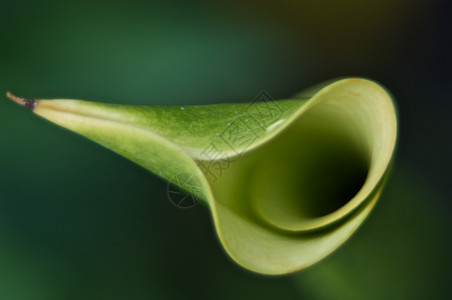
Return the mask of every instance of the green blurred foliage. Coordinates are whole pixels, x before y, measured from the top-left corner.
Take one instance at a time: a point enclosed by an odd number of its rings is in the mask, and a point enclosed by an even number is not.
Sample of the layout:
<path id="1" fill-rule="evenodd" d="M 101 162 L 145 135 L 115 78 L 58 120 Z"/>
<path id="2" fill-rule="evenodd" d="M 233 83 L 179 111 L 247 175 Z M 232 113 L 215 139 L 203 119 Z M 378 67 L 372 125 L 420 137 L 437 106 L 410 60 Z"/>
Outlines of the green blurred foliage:
<path id="1" fill-rule="evenodd" d="M 174 1 L 160 2 L 138 1 L 0 1 L 0 94 L 10 90 L 20 96 L 42 98 L 75 98 L 120 103 L 171 105 L 250 101 L 264 88 L 275 98 L 287 97 L 310 85 L 335 77 L 356 75 L 374 78 L 387 86 L 397 99 L 402 124 L 396 168 L 401 180 L 391 179 L 393 193 L 387 192 L 363 229 L 335 254 L 295 277 L 262 277 L 243 270 L 230 261 L 216 240 L 208 210 L 201 206 L 188 210 L 178 210 L 167 200 L 165 183 L 124 159 L 82 138 L 41 120 L 6 101 L 0 102 L 0 299 L 130 299 L 255 298 L 264 299 L 329 298 L 329 292 L 339 296 L 356 294 L 355 285 L 339 279 L 345 274 L 366 280 L 358 267 L 348 270 L 340 255 L 354 257 L 354 246 L 362 241 L 371 245 L 372 237 L 362 235 L 368 230 L 375 234 L 381 248 L 397 241 L 402 245 L 422 245 L 427 254 L 397 252 L 407 265 L 430 265 L 429 271 L 413 273 L 424 278 L 406 279 L 415 282 L 434 278 L 449 279 L 437 263 L 449 246 L 451 210 L 449 180 L 451 142 L 446 133 L 450 128 L 450 30 L 445 4 L 439 1 L 331 1 L 275 1 L 271 2 L 233 1 L 221 4 L 204 1 Z M 438 228 L 416 236 L 402 219 L 392 218 L 398 239 L 385 226 L 380 233 L 374 224 L 384 224 L 387 205 L 392 212 Z M 371 254 L 362 269 L 376 268 L 376 280 L 393 267 L 393 263 L 379 264 L 391 252 L 385 249 L 380 256 Z M 398 294 L 401 298 L 413 295 L 404 291 L 414 285 L 400 283 Z M 417 196 L 398 203 L 399 196 L 408 194 L 414 186 Z M 435 224 L 436 214 L 448 216 Z M 445 296 L 440 289 L 431 295 Z M 425 236 L 434 240 L 424 245 Z M 417 209 L 410 210 L 410 200 Z"/>

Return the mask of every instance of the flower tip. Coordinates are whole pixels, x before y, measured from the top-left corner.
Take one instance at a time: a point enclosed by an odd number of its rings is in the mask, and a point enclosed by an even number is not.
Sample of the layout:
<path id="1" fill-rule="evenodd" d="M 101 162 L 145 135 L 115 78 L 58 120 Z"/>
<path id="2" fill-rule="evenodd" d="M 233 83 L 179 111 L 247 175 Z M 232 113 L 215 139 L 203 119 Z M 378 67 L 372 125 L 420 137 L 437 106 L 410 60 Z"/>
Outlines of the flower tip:
<path id="1" fill-rule="evenodd" d="M 10 92 L 9 91 L 5 94 L 8 98 L 24 107 L 28 108 L 28 109 L 32 110 L 35 108 L 36 104 L 36 100 L 29 100 L 22 98 L 18 97 L 14 95 Z"/>

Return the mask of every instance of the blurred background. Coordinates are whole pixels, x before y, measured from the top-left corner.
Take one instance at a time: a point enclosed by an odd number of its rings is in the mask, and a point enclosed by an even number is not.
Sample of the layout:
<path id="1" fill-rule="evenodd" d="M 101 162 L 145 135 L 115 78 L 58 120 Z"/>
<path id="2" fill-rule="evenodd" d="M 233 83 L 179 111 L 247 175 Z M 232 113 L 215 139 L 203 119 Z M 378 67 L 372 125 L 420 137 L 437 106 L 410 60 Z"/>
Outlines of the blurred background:
<path id="1" fill-rule="evenodd" d="M 369 0 L 319 1 L 229 1 L 221 4 L 208 1 L 0 1 L 0 299 L 276 299 L 446 299 L 451 276 L 452 194 L 450 190 L 451 155 L 451 7 L 448 1 Z M 185 210 L 174 207 L 166 196 L 167 184 L 143 169 L 83 138 L 40 119 L 5 99 L 6 90 L 27 98 L 72 98 L 118 103 L 168 105 L 180 105 L 251 101 L 261 90 L 267 90 L 275 99 L 288 97 L 303 89 L 326 80 L 343 76 L 367 77 L 382 83 L 394 95 L 399 109 L 400 133 L 396 161 L 387 187 L 374 211 L 355 235 L 331 256 L 306 270 L 290 276 L 266 277 L 246 271 L 230 260 L 217 240 L 208 210 L 201 205 Z"/>

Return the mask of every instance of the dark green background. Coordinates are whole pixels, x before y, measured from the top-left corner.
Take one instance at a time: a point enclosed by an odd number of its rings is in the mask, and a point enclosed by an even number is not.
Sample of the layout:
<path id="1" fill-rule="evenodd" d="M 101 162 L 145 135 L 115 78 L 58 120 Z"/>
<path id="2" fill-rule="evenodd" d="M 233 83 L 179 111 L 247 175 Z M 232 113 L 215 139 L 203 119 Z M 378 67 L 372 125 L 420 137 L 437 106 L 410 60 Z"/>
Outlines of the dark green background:
<path id="1" fill-rule="evenodd" d="M 0 1 L 0 95 L 9 90 L 20 96 L 32 98 L 75 98 L 118 103 L 179 105 L 250 101 L 264 88 L 275 98 L 285 98 L 311 85 L 340 76 L 364 76 L 382 82 L 397 99 L 400 119 L 400 136 L 396 163 L 386 191 L 369 219 L 349 242 L 322 262 L 294 276 L 266 277 L 243 270 L 227 257 L 216 238 L 208 210 L 201 205 L 185 211 L 174 207 L 166 197 L 166 183 L 117 155 L 34 116 L 0 96 L 0 266 L 0 299 L 247 299 L 253 297 L 261 299 L 380 299 L 446 298 L 450 264 L 451 210 L 450 174 L 451 166 L 451 37 L 450 8 L 445 1 L 372 0 L 366 1 L 302 1 L 288 0 L 257 3 L 237 0 L 218 4 L 206 1 Z"/>

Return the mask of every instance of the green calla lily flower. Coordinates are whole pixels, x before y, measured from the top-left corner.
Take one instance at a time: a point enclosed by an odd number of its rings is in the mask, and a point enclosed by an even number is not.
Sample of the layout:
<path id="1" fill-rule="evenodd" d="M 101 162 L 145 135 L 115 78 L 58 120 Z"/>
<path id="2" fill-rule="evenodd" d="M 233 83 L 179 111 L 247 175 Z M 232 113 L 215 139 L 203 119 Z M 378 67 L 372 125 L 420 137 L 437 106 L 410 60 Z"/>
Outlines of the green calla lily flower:
<path id="1" fill-rule="evenodd" d="M 118 105 L 66 99 L 44 100 L 26 100 L 9 94 L 10 98 L 28 108 L 41 117 L 84 136 L 131 160 L 170 182 L 195 195 L 210 207 L 218 237 L 227 253 L 240 265 L 250 270 L 265 274 L 283 274 L 302 269 L 325 257 L 347 240 L 367 216 L 376 202 L 386 179 L 393 156 L 397 133 L 396 112 L 390 96 L 381 86 L 369 80 L 353 78 L 340 80 L 314 88 L 290 99 L 274 101 L 264 96 L 249 104 L 226 104 L 195 106 L 146 106 Z"/>

